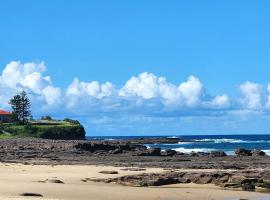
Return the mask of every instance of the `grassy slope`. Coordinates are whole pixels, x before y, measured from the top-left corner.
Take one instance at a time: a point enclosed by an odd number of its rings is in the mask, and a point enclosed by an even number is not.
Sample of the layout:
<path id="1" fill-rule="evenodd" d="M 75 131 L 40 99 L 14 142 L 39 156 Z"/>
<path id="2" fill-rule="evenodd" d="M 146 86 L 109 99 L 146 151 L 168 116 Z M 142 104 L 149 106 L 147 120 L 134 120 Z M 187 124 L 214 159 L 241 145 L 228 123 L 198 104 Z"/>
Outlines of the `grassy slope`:
<path id="1" fill-rule="evenodd" d="M 74 124 L 69 122 L 61 121 L 54 122 L 56 121 L 53 122 L 52 122 L 33 123 L 29 125 L 20 125 L 12 123 L 8 124 L 4 124 L 2 128 L 5 132 L 10 134 L 11 135 L 6 134 L 2 134 L 1 133 L 0 138 L 19 137 L 35 137 L 49 139 L 84 139 L 85 137 L 85 132 L 83 126 L 79 124 Z"/>

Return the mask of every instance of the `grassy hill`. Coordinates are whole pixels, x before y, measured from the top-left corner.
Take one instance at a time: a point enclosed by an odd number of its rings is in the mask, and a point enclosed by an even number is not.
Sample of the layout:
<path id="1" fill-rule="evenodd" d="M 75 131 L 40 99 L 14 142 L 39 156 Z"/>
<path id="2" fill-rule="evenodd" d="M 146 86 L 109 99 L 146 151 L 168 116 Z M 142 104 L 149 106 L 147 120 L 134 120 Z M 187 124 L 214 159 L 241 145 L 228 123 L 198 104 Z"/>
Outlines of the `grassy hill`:
<path id="1" fill-rule="evenodd" d="M 21 125 L 13 123 L 9 123 L 1 124 L 1 128 L 0 129 L 1 131 L 0 138 L 17 137 L 34 137 L 46 139 L 63 139 L 67 140 L 80 139 L 85 139 L 85 131 L 83 126 L 77 121 L 76 121 L 68 119 L 62 121 L 48 120 L 33 121 L 26 125 Z"/>

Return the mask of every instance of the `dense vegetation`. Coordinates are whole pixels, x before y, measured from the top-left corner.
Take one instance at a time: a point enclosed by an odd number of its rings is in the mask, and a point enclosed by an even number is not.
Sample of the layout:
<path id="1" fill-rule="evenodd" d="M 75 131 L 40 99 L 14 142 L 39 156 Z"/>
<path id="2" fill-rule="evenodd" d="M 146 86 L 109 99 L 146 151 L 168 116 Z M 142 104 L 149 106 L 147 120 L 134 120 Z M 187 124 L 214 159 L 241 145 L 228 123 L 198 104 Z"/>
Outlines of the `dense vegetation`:
<path id="1" fill-rule="evenodd" d="M 65 139 L 69 140 L 76 139 L 85 139 L 85 131 L 83 126 L 79 123 L 72 123 L 64 121 L 52 121 L 54 122 L 31 123 L 25 124 L 27 125 L 11 123 L 2 124 L 1 130 L 2 134 L 1 133 L 0 138 L 3 137 L 8 137 L 8 135 L 11 137 L 34 137 L 46 139 Z"/>
<path id="2" fill-rule="evenodd" d="M 16 95 L 11 98 L 9 103 L 12 109 L 12 117 L 5 121 L 0 122 L 0 138 L 25 137 L 34 137 L 48 139 L 61 139 L 66 140 L 81 139 L 85 139 L 85 132 L 84 128 L 79 121 L 66 118 L 63 121 L 55 120 L 49 115 L 41 117 L 41 120 L 35 120 L 31 115 L 31 103 L 25 91 L 20 92 L 22 93 Z"/>

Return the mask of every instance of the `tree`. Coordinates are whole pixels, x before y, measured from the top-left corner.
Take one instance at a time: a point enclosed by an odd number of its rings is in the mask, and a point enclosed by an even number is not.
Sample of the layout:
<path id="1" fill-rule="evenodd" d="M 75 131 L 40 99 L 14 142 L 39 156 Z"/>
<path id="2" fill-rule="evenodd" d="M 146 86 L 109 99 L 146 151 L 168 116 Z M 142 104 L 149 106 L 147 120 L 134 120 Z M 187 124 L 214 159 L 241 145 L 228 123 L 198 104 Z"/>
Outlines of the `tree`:
<path id="1" fill-rule="evenodd" d="M 9 104 L 11 105 L 12 111 L 12 115 L 13 121 L 18 122 L 20 121 L 20 117 L 21 105 L 21 96 L 19 94 L 15 95 L 10 101 Z"/>
<path id="2" fill-rule="evenodd" d="M 10 103 L 12 109 L 13 117 L 15 121 L 20 123 L 25 124 L 27 123 L 31 115 L 30 106 L 31 108 L 31 103 L 29 98 L 28 97 L 26 92 L 24 91 L 20 92 L 22 93 L 16 95 L 11 99 L 9 103 Z"/>
<path id="3" fill-rule="evenodd" d="M 25 124 L 27 123 L 29 118 L 30 118 L 31 114 L 30 107 L 31 107 L 31 103 L 29 98 L 28 97 L 26 92 L 24 91 L 22 91 L 20 97 L 21 95 L 21 117 L 20 115 L 22 123 Z"/>

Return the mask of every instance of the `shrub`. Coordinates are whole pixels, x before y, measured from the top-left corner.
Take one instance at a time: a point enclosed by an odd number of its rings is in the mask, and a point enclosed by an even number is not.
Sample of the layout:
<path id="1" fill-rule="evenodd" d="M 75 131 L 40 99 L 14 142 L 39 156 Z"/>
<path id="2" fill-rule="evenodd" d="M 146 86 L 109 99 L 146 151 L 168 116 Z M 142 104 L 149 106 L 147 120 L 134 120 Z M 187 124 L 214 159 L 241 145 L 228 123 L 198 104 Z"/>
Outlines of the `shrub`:
<path id="1" fill-rule="evenodd" d="M 68 122 L 72 124 L 79 124 L 81 123 L 77 120 L 75 120 L 68 118 L 66 118 L 62 121 Z"/>
<path id="2" fill-rule="evenodd" d="M 72 125 L 70 126 L 61 126 L 47 127 L 39 128 L 38 133 L 38 134 L 40 138 L 49 139 L 65 139 L 69 140 L 76 139 L 85 139 L 85 131 L 82 125 Z"/>
<path id="3" fill-rule="evenodd" d="M 66 140 L 81 139 L 85 139 L 85 131 L 83 126 L 79 124 L 67 124 L 63 123 L 65 124 L 60 124 L 56 125 L 52 124 L 51 125 L 43 124 L 35 125 L 37 124 L 20 125 L 12 124 L 6 127 L 5 130 L 10 133 L 14 136 L 23 137 L 36 137 L 46 139 L 61 139 Z"/>
<path id="4" fill-rule="evenodd" d="M 48 115 L 46 116 L 42 116 L 41 119 L 42 120 L 52 121 L 54 119 L 50 116 Z"/>

